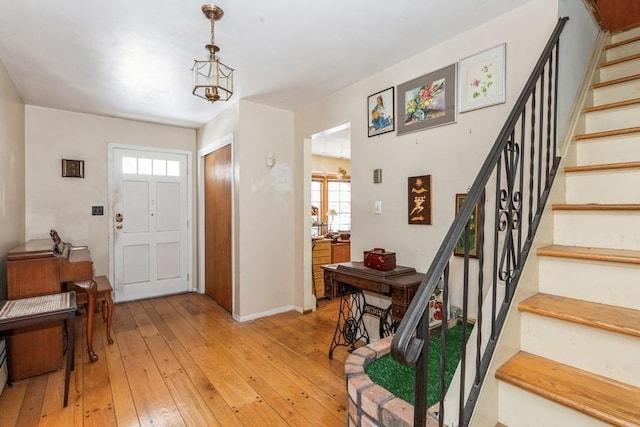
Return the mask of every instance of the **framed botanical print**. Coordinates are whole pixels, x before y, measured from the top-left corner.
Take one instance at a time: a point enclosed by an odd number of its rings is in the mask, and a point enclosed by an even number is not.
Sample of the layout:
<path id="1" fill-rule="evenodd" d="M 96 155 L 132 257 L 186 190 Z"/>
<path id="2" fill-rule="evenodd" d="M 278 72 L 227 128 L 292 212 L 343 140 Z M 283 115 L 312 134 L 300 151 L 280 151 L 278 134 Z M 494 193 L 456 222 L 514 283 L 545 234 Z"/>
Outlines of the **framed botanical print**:
<path id="1" fill-rule="evenodd" d="M 469 258 L 478 258 L 478 213 L 479 207 L 476 205 L 469 220 L 468 245 Z M 465 253 L 464 234 L 464 230 L 462 234 L 459 238 L 454 249 L 454 255 L 464 257 Z M 455 199 L 455 214 L 458 214 L 468 194 L 456 194 Z"/>
<path id="2" fill-rule="evenodd" d="M 397 105 L 398 125 L 397 136 L 407 133 L 447 124 L 454 123 L 456 119 L 456 63 L 424 75 L 397 86 Z"/>
<path id="3" fill-rule="evenodd" d="M 506 99 L 505 95 L 506 75 L 505 57 L 506 43 L 494 47 L 460 60 L 458 81 L 459 85 L 459 109 L 461 113 L 494 105 L 504 103 Z"/>
<path id="4" fill-rule="evenodd" d="M 389 88 L 369 96 L 367 100 L 368 132 L 368 137 L 370 137 L 394 131 L 395 129 L 394 110 L 394 87 Z"/>
<path id="5" fill-rule="evenodd" d="M 425 175 L 408 178 L 408 224 L 417 224 L 428 225 L 432 224 L 431 211 L 432 213 L 431 204 L 431 175 Z"/>

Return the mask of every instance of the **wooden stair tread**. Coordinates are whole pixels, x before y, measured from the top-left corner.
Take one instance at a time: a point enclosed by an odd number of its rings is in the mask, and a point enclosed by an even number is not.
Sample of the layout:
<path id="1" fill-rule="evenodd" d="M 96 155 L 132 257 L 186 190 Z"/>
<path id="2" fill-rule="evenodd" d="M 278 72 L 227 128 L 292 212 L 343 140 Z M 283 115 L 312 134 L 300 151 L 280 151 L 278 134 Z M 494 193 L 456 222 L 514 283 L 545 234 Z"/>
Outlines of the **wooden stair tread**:
<path id="1" fill-rule="evenodd" d="M 601 248 L 574 246 L 552 245 L 536 249 L 537 256 L 547 256 L 574 259 L 635 264 L 640 264 L 640 251 L 619 249 Z"/>
<path id="2" fill-rule="evenodd" d="M 622 163 L 617 163 L 597 164 L 577 166 L 565 167 L 565 173 L 578 172 L 599 171 L 612 170 L 627 169 L 640 168 L 640 162 L 620 162 Z"/>
<path id="3" fill-rule="evenodd" d="M 631 128 L 627 128 L 611 130 L 591 133 L 585 134 L 576 135 L 573 139 L 577 141 L 589 139 L 603 138 L 613 136 L 617 136 L 628 135 L 638 133 L 640 133 L 640 127 L 633 127 Z"/>
<path id="4" fill-rule="evenodd" d="M 596 83 L 591 86 L 593 90 L 594 89 L 610 86 L 635 80 L 640 79 L 640 74 L 637 74 L 633 75 L 627 76 L 620 78 L 611 80 L 603 82 Z"/>
<path id="5" fill-rule="evenodd" d="M 627 308 L 609 305 L 553 295 L 540 293 L 526 299 L 518 304 L 519 310 L 543 316 L 571 322 L 613 332 L 640 337 L 640 311 Z"/>
<path id="6" fill-rule="evenodd" d="M 522 388 L 528 391 L 576 410 L 613 425 L 636 426 L 640 425 L 640 388 L 629 385 L 544 358 L 520 351 L 496 371 L 496 378 Z"/>
<path id="7" fill-rule="evenodd" d="M 633 211 L 640 210 L 640 204 L 600 204 L 591 203 L 587 204 L 553 204 L 551 208 L 555 211 L 557 210 L 560 211 Z"/>
<path id="8" fill-rule="evenodd" d="M 583 110 L 586 113 L 597 112 L 612 109 L 640 104 L 640 98 L 635 98 L 633 99 L 625 100 L 596 106 L 588 107 Z"/>
<path id="9" fill-rule="evenodd" d="M 640 59 L 640 54 L 636 54 L 632 55 L 617 59 L 605 62 L 600 64 L 599 67 L 601 68 L 618 64 L 630 61 L 637 59 Z"/>
<path id="10" fill-rule="evenodd" d="M 604 47 L 605 50 L 611 49 L 638 41 L 640 41 L 640 36 L 636 36 L 638 37 L 633 37 L 625 40 L 619 41 L 621 42 L 612 43 Z"/>

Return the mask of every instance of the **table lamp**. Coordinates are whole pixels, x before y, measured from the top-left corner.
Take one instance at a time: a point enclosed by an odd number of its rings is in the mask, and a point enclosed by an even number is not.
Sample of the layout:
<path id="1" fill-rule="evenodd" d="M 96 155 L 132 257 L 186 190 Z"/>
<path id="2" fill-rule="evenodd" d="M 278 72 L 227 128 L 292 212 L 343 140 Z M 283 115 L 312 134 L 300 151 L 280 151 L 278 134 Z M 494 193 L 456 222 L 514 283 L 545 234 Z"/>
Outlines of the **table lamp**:
<path id="1" fill-rule="evenodd" d="M 336 211 L 333 209 L 329 209 L 327 213 L 327 215 L 329 218 L 329 231 L 332 231 L 332 226 L 333 218 L 338 215 Z"/>

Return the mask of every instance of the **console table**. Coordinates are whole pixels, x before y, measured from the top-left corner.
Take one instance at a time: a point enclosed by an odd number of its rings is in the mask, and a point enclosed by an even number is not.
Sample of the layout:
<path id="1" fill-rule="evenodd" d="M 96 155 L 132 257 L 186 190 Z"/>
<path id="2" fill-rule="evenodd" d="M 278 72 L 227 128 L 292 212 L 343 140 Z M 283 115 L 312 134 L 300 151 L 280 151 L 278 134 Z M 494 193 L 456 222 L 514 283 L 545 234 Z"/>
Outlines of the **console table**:
<path id="1" fill-rule="evenodd" d="M 330 297 L 341 297 L 339 313 L 333 340 L 329 352 L 330 359 L 336 346 L 350 346 L 355 350 L 355 344 L 358 340 L 363 339 L 369 342 L 369 335 L 364 324 L 363 315 L 368 314 L 378 317 L 380 321 L 380 337 L 384 336 L 394 331 L 407 309 L 424 277 L 423 273 L 417 273 L 413 267 L 398 266 L 392 270 L 384 271 L 375 270 L 364 266 L 363 262 L 346 262 L 342 263 L 323 265 L 325 286 L 325 294 Z M 362 291 L 368 291 L 386 296 L 391 297 L 391 306 L 385 309 L 368 304 Z"/>

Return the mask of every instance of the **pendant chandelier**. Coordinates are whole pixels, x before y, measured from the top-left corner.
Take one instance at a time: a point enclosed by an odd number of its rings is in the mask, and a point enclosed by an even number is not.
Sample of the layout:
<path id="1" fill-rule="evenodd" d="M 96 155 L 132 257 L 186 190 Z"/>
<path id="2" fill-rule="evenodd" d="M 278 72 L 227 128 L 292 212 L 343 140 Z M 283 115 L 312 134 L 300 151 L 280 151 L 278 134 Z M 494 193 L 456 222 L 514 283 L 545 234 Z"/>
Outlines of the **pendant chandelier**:
<path id="1" fill-rule="evenodd" d="M 212 103 L 219 100 L 226 101 L 233 95 L 233 69 L 223 64 L 216 58 L 216 54 L 220 49 L 215 43 L 214 25 L 217 20 L 221 19 L 224 13 L 222 9 L 217 6 L 210 4 L 204 4 L 201 8 L 202 12 L 210 22 L 211 26 L 211 43 L 204 46 L 209 53 L 209 59 L 202 61 L 195 60 L 193 68 L 193 94 L 207 100 Z"/>

